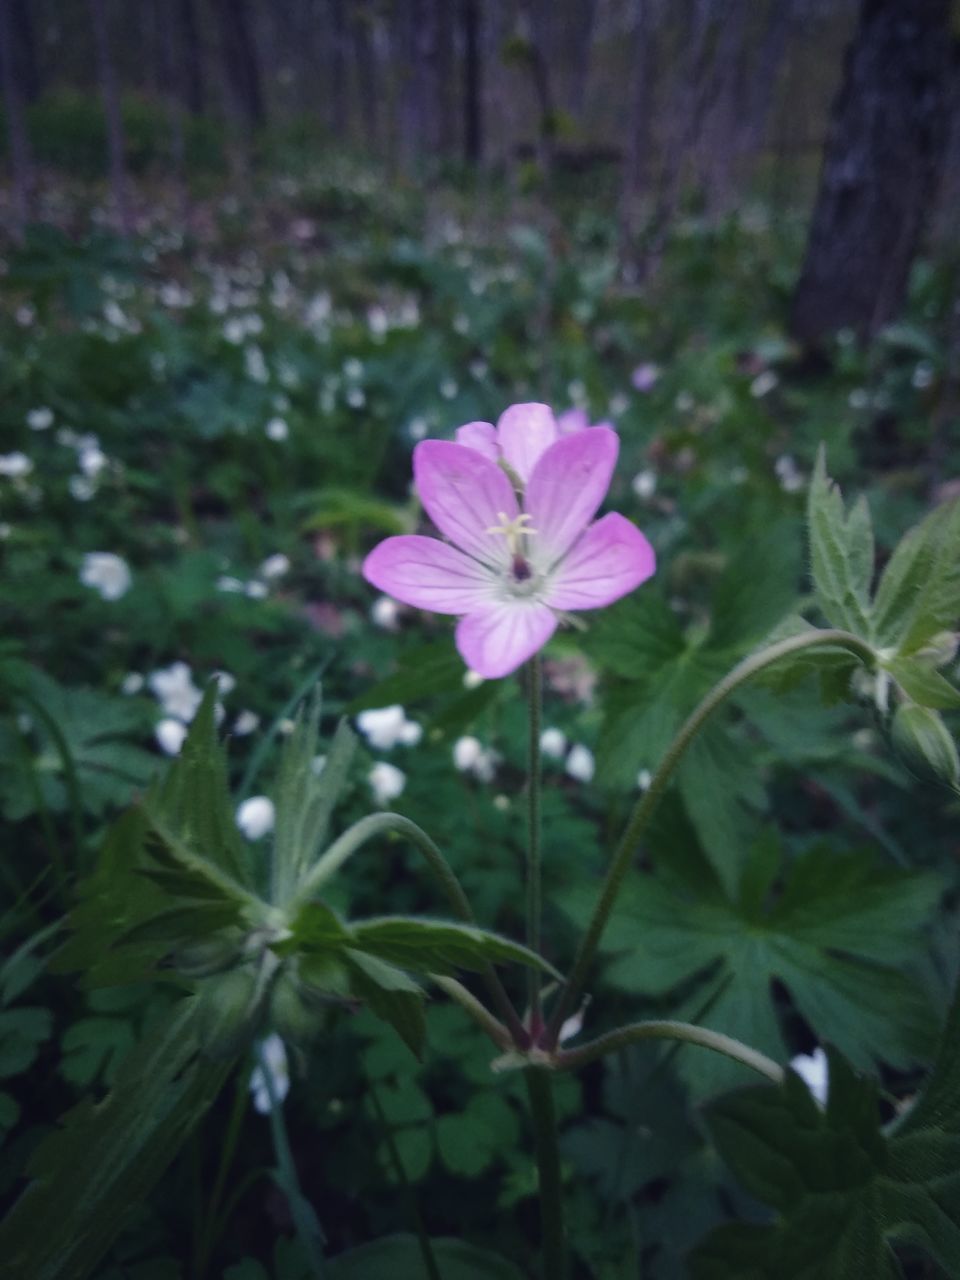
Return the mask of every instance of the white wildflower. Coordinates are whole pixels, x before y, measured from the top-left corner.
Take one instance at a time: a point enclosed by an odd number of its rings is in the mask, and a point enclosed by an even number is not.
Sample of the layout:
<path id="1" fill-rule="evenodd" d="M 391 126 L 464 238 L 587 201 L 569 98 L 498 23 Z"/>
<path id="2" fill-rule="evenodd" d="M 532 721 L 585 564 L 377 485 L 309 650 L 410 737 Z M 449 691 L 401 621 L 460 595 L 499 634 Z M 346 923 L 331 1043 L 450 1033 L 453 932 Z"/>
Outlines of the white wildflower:
<path id="1" fill-rule="evenodd" d="M 159 668 L 147 677 L 147 684 L 151 691 L 161 704 L 166 714 L 188 723 L 192 720 L 202 700 L 202 692 L 193 682 L 191 668 L 184 661 L 177 661 L 165 668 Z"/>
<path id="2" fill-rule="evenodd" d="M 398 623 L 400 609 L 398 603 L 388 596 L 381 596 L 374 603 L 370 610 L 370 618 L 376 626 L 388 631 L 397 631 Z"/>
<path id="3" fill-rule="evenodd" d="M 822 1047 L 817 1047 L 811 1055 L 800 1054 L 794 1057 L 789 1064 L 792 1070 L 804 1081 L 813 1097 L 823 1106 L 827 1100 L 829 1081 L 827 1057 Z"/>
<path id="4" fill-rule="evenodd" d="M 275 553 L 267 558 L 260 566 L 259 573 L 262 578 L 269 580 L 285 575 L 290 570 L 290 560 L 284 553 Z"/>
<path id="5" fill-rule="evenodd" d="M 234 723 L 232 732 L 237 736 L 246 736 L 256 731 L 260 723 L 260 718 L 258 714 L 248 709 L 244 709 L 237 716 Z"/>
<path id="6" fill-rule="evenodd" d="M 556 759 L 562 758 L 565 752 L 567 742 L 565 734 L 559 729 L 549 727 L 542 732 L 540 739 L 540 749 L 543 755 Z"/>
<path id="7" fill-rule="evenodd" d="M 750 387 L 750 394 L 755 398 L 761 398 L 765 396 L 777 386 L 779 381 L 778 375 L 772 370 L 768 370 L 763 371 L 752 380 Z"/>
<path id="8" fill-rule="evenodd" d="M 79 576 L 82 584 L 96 590 L 104 600 L 114 601 L 122 597 L 129 590 L 132 580 L 131 572 L 125 560 L 118 555 L 108 552 L 91 552 L 84 556 Z"/>
<path id="9" fill-rule="evenodd" d="M 258 1064 L 251 1073 L 249 1085 L 253 1099 L 253 1104 L 258 1113 L 266 1115 L 272 1111 L 271 1093 L 278 1104 L 282 1104 L 289 1090 L 290 1080 L 287 1056 L 283 1040 L 274 1032 L 259 1043 L 260 1052 Z M 269 1075 L 265 1076 L 264 1067 Z"/>
<path id="10" fill-rule="evenodd" d="M 395 766 L 387 762 L 378 762 L 369 770 L 368 779 L 376 802 L 381 805 L 385 804 L 396 798 L 403 792 L 406 782 L 406 775 Z"/>
<path id="11" fill-rule="evenodd" d="M 416 745 L 422 734 L 422 727 L 414 722 L 407 720 L 404 709 L 401 705 L 397 704 L 383 708 L 371 709 L 360 712 L 357 717 L 357 725 L 372 747 L 379 750 L 389 750 L 399 744 Z"/>
<path id="12" fill-rule="evenodd" d="M 124 678 L 120 686 L 122 694 L 131 695 L 139 693 L 144 688 L 144 678 L 142 674 L 138 672 L 130 672 Z"/>
<path id="13" fill-rule="evenodd" d="M 587 747 L 581 744 L 575 744 L 571 749 L 566 762 L 566 771 L 568 775 L 578 781 L 590 783 L 594 775 L 595 769 L 595 763 L 593 754 Z"/>
<path id="14" fill-rule="evenodd" d="M 267 422 L 265 429 L 265 433 L 268 438 L 276 442 L 282 442 L 287 440 L 289 436 L 289 427 L 286 421 L 280 417 L 274 417 Z"/>
<path id="15" fill-rule="evenodd" d="M 167 754 L 172 756 L 178 754 L 187 735 L 187 728 L 181 721 L 170 718 L 165 718 L 158 723 L 155 729 L 155 737 L 162 750 Z"/>
<path id="16" fill-rule="evenodd" d="M 263 794 L 245 799 L 236 810 L 236 824 L 245 837 L 250 840 L 258 840 L 273 830 L 275 819 L 275 808 L 273 802 Z"/>
<path id="17" fill-rule="evenodd" d="M 631 482 L 631 487 L 636 496 L 642 500 L 647 500 L 653 496 L 657 487 L 657 473 L 651 469 L 647 468 L 637 473 Z"/>
<path id="18" fill-rule="evenodd" d="M 52 426 L 54 419 L 53 411 L 48 406 L 41 406 L 31 409 L 26 416 L 26 421 L 29 428 L 34 431 L 43 431 L 47 430 Z"/>
<path id="19" fill-rule="evenodd" d="M 0 455 L 0 476 L 16 479 L 29 475 L 33 469 L 33 462 L 27 455 L 20 451 L 15 451 L 8 454 Z"/>

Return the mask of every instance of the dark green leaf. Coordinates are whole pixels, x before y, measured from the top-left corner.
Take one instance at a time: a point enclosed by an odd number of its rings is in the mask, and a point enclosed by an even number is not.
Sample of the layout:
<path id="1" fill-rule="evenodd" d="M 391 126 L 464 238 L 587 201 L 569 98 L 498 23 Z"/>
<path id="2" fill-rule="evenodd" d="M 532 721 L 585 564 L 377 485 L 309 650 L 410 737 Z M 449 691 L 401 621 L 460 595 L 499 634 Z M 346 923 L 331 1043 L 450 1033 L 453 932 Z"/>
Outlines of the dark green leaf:
<path id="1" fill-rule="evenodd" d="M 344 953 L 350 975 L 353 994 L 367 1005 L 373 1014 L 392 1025 L 398 1034 L 418 1058 L 421 1054 L 425 1037 L 424 990 L 401 970 L 371 955 L 347 948 Z"/>
<path id="2" fill-rule="evenodd" d="M 513 963 L 539 968 L 555 977 L 561 977 L 545 960 L 522 945 L 476 927 L 457 923 L 427 920 L 417 917 L 385 917 L 352 923 L 353 947 L 402 967 L 421 972 L 450 972 L 460 968 L 479 972 L 488 963 Z"/>
<path id="3" fill-rule="evenodd" d="M 326 1268 L 330 1280 L 415 1280 L 431 1280 L 431 1274 L 423 1260 L 420 1244 L 415 1236 L 393 1236 L 361 1246 L 333 1259 Z M 432 1250 L 444 1280 L 523 1280 L 521 1273 L 514 1265 L 488 1251 L 459 1240 L 440 1238 L 431 1241 Z"/>

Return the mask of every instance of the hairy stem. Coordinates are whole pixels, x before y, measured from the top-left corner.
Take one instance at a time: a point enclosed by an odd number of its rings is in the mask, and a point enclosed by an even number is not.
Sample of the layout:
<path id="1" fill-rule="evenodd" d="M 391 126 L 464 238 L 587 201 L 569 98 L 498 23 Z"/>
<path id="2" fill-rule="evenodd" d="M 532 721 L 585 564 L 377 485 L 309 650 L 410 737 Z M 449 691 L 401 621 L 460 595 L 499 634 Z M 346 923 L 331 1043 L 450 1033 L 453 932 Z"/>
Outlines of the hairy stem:
<path id="1" fill-rule="evenodd" d="M 785 657 L 808 648 L 842 647 L 869 664 L 876 657 L 871 647 L 855 635 L 841 630 L 811 630 L 778 642 L 746 658 L 730 671 L 705 697 L 680 728 L 665 754 L 647 790 L 637 803 L 615 851 L 590 921 L 580 943 L 571 974 L 552 1015 L 545 1039 L 545 1048 L 556 1048 L 562 1023 L 576 1004 L 584 985 L 622 882 L 632 862 L 639 840 L 686 749 L 713 712 L 737 689 L 756 675 Z"/>
<path id="2" fill-rule="evenodd" d="M 785 1071 L 770 1058 L 733 1038 L 705 1028 L 679 1021 L 661 1020 L 635 1023 L 617 1029 L 574 1049 L 558 1051 L 554 1060 L 557 1069 L 576 1070 L 608 1054 L 644 1040 L 665 1039 L 699 1045 L 724 1055 L 758 1072 L 776 1084 L 782 1083 Z"/>
<path id="3" fill-rule="evenodd" d="M 422 854 L 456 916 L 467 924 L 476 924 L 474 913 L 464 890 L 437 845 L 419 826 L 404 816 L 390 812 L 368 815 L 347 829 L 326 851 L 304 879 L 290 907 L 294 914 L 355 852 L 372 839 L 390 833 L 406 837 Z M 489 992 L 516 1045 L 521 1049 L 529 1046 L 529 1036 L 492 965 L 486 965 L 482 973 Z"/>
<path id="4" fill-rule="evenodd" d="M 528 762 L 528 823 L 526 905 L 526 943 L 529 948 L 539 954 L 541 945 L 542 879 L 541 838 L 541 755 L 540 746 L 542 711 L 542 660 L 537 653 L 530 661 L 527 668 L 529 713 Z M 528 984 L 531 1030 L 537 1035 L 541 1022 L 541 976 L 538 969 L 531 967 L 528 972 Z"/>
<path id="5" fill-rule="evenodd" d="M 567 1272 L 567 1253 L 564 1220 L 559 1152 L 551 1073 L 541 1067 L 527 1067 L 524 1072 L 533 1123 L 537 1166 L 542 1240 L 541 1245 L 541 1280 L 565 1280 Z"/>

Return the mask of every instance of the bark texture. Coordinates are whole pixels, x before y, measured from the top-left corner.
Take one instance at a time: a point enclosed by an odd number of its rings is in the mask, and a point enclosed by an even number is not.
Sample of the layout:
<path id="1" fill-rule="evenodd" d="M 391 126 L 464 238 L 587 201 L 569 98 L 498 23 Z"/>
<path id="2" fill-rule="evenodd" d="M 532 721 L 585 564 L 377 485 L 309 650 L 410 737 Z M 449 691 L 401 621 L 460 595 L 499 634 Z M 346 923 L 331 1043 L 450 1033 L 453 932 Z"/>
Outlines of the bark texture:
<path id="1" fill-rule="evenodd" d="M 898 315 L 906 293 L 909 273 L 939 182 L 949 125 L 951 50 L 949 0 L 862 0 L 858 27 L 847 53 L 842 84 L 833 106 L 820 183 L 803 269 L 792 303 L 790 330 L 799 341 L 810 345 L 840 328 L 849 328 L 866 339 Z"/>

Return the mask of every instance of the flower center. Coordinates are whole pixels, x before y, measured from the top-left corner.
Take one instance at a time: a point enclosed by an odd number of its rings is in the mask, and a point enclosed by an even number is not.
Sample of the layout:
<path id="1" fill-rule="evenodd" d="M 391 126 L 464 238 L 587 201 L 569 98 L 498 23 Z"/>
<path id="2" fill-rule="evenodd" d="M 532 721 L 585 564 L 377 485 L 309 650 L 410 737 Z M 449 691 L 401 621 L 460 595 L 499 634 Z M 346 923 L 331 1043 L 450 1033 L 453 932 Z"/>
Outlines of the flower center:
<path id="1" fill-rule="evenodd" d="M 537 531 L 528 526 L 528 522 L 532 520 L 532 516 L 527 513 L 521 513 L 511 520 L 504 512 L 497 512 L 500 523 L 487 529 L 487 533 L 503 535 L 506 539 L 509 550 L 514 559 L 522 559 L 525 546 L 525 540 L 527 536 L 535 535 Z"/>

